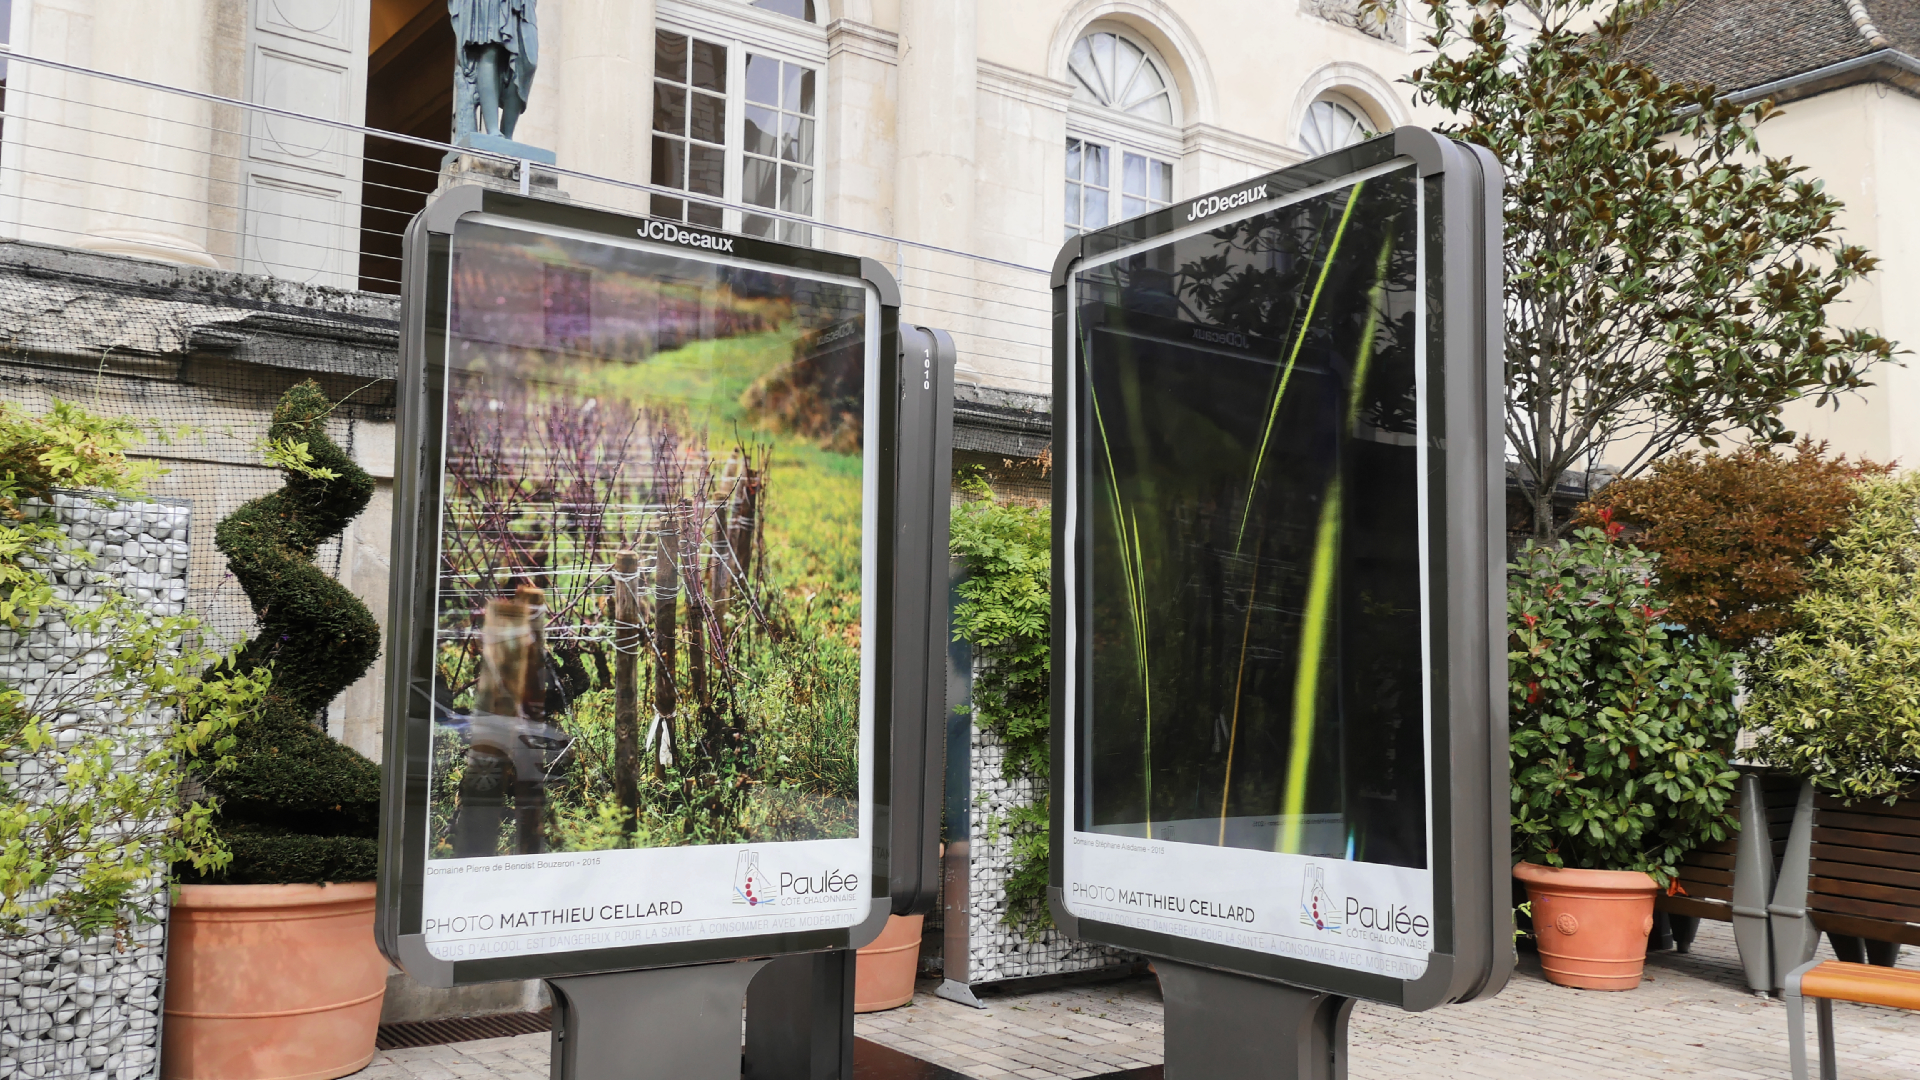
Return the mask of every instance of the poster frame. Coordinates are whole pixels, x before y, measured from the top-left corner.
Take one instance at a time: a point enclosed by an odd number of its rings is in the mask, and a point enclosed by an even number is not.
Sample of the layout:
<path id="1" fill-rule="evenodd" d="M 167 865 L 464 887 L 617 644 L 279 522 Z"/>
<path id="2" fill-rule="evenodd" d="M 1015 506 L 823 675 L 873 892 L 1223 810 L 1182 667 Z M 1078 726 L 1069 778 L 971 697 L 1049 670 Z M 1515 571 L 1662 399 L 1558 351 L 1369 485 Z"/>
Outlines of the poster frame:
<path id="1" fill-rule="evenodd" d="M 926 471 L 900 472 L 900 289 L 890 273 L 875 259 L 812 249 L 466 184 L 443 189 L 410 222 L 404 234 L 399 368 L 397 373 L 393 545 L 387 628 L 383 781 L 375 939 L 383 954 L 423 985 L 444 988 L 492 981 L 542 979 L 861 947 L 877 937 L 896 905 L 890 855 L 895 844 L 886 809 L 893 799 L 895 772 L 904 772 L 901 796 L 917 801 L 913 774 L 893 762 L 894 685 L 917 649 L 896 657 L 895 629 L 914 633 L 929 620 L 925 595 L 901 595 L 897 580 L 900 502 L 932 502 Z M 442 372 L 447 351 L 452 239 L 458 221 L 477 213 L 531 227 L 605 236 L 611 241 L 672 252 L 693 248 L 773 269 L 860 279 L 878 301 L 878 432 L 878 492 L 874 614 L 878 630 L 872 669 L 873 779 L 872 852 L 868 873 L 870 905 L 865 921 L 851 927 L 685 940 L 666 943 L 458 960 L 435 957 L 422 932 L 433 708 L 432 691 L 433 612 L 438 560 Z M 916 891 L 918 874 L 903 875 Z"/>
<path id="2" fill-rule="evenodd" d="M 1069 282 L 1083 262 L 1158 238 L 1264 212 L 1294 194 L 1400 161 L 1414 168 L 1429 212 L 1441 215 L 1437 237 L 1426 222 L 1429 301 L 1428 346 L 1442 352 L 1429 393 L 1429 527 L 1432 546 L 1433 720 L 1429 763 L 1435 943 L 1423 975 L 1406 979 L 1075 916 L 1066 903 L 1064 865 L 1073 813 L 1066 785 L 1078 765 L 1070 756 L 1068 700 L 1086 703 L 1090 663 L 1070 651 L 1069 623 L 1080 615 L 1057 602 L 1053 618 L 1051 860 L 1048 899 L 1053 919 L 1068 935 L 1154 956 L 1415 1011 L 1493 996 L 1513 971 L 1505 646 L 1502 382 L 1503 370 L 1501 167 L 1488 151 L 1412 126 L 1068 240 L 1053 263 L 1054 488 L 1053 592 L 1067 598 L 1072 521 L 1091 521 L 1087 486 L 1070 484 L 1077 462 L 1071 418 L 1085 391 L 1072 350 Z"/>

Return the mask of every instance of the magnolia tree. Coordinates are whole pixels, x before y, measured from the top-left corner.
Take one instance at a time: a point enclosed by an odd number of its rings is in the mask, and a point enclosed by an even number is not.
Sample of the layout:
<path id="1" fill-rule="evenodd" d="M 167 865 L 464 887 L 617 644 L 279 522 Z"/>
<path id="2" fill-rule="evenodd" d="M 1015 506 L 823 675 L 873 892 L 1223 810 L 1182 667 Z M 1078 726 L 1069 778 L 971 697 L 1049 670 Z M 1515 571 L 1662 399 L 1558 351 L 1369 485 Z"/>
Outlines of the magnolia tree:
<path id="1" fill-rule="evenodd" d="M 1632 58 L 1635 21 L 1662 6 L 1657 0 L 1539 0 L 1423 0 L 1433 58 L 1409 77 L 1418 99 L 1458 118 L 1442 131 L 1490 149 L 1505 167 L 1506 438 L 1532 503 L 1534 536 L 1547 539 L 1565 528 L 1552 509 L 1552 491 L 1567 473 L 1605 461 L 1630 477 L 1673 450 L 1733 434 L 1762 445 L 1793 441 L 1780 415 L 1784 403 L 1812 395 L 1823 405 L 1864 386 L 1872 366 L 1891 358 L 1895 347 L 1872 330 L 1831 327 L 1828 311 L 1876 262 L 1863 248 L 1843 242 L 1835 222 L 1843 205 L 1790 160 L 1762 155 L 1755 128 L 1780 111 L 1767 101 L 1737 104 L 1709 85 L 1668 82 Z M 1401 0 L 1379 0 L 1371 6 L 1383 12 Z"/>

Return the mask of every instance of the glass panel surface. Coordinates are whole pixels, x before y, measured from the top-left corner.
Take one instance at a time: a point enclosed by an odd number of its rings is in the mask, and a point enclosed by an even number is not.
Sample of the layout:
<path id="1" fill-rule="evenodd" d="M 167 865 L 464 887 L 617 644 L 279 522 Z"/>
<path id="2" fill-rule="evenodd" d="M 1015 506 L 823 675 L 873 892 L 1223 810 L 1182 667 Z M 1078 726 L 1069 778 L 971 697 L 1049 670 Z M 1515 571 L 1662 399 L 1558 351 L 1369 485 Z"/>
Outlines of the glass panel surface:
<path id="1" fill-rule="evenodd" d="M 693 39 L 691 53 L 691 84 L 698 88 L 724 93 L 726 89 L 727 67 L 727 49 L 724 45 Z"/>
<path id="2" fill-rule="evenodd" d="M 789 166 L 781 166 L 781 181 L 782 209 L 795 214 L 810 215 L 813 208 L 812 201 L 813 172 L 809 169 L 802 169 Z"/>
<path id="3" fill-rule="evenodd" d="M 656 185 L 674 188 L 685 188 L 685 143 L 678 139 L 656 136 L 652 138 L 651 182 Z"/>
<path id="4" fill-rule="evenodd" d="M 1107 164 L 1109 148 L 1087 142 L 1084 146 L 1084 179 L 1088 184 L 1101 187 L 1108 186 Z"/>
<path id="5" fill-rule="evenodd" d="M 435 644 L 437 673 L 429 855 L 433 861 L 625 848 L 674 848 L 850 839 L 860 832 L 862 636 L 866 291 L 855 285 L 463 220 L 454 237 Z M 725 869 L 687 890 L 676 880 L 643 891 L 689 895 L 688 903 L 732 914 L 733 852 L 724 852 Z M 808 865 L 772 846 L 764 855 L 767 874 Z"/>
<path id="6" fill-rule="evenodd" d="M 686 113 L 686 92 L 684 88 L 657 81 L 655 87 L 653 130 L 678 135 L 685 135 Z"/>
<path id="7" fill-rule="evenodd" d="M 777 134 L 780 123 L 779 115 L 775 110 L 760 106 L 748 105 L 745 110 L 744 123 L 744 148 L 747 152 L 771 157 L 777 155 Z"/>
<path id="8" fill-rule="evenodd" d="M 687 191 L 718 197 L 723 194 L 724 161 L 724 150 L 720 147 L 711 147 L 698 144 L 688 144 L 688 172 Z"/>
<path id="9" fill-rule="evenodd" d="M 814 121 L 791 116 L 782 116 L 781 156 L 786 160 L 804 165 L 813 164 L 813 147 Z"/>
<path id="10" fill-rule="evenodd" d="M 1129 152 L 1123 154 L 1122 185 L 1123 193 L 1136 196 L 1145 196 L 1147 187 L 1147 159 L 1142 155 Z"/>
<path id="11" fill-rule="evenodd" d="M 1082 831 L 1417 868 L 1428 865 L 1428 827 L 1416 372 L 1416 180 L 1405 169 L 1093 268 L 1077 277 L 1077 360 L 1083 367 L 1081 476 L 1088 502 L 1074 569 L 1090 698 L 1078 710 L 1077 822 Z"/>
<path id="12" fill-rule="evenodd" d="M 1150 165 L 1150 182 L 1149 197 L 1156 203 L 1164 204 L 1171 201 L 1172 164 L 1167 162 L 1153 161 Z"/>
<path id="13" fill-rule="evenodd" d="M 786 104 L 789 109 L 794 109 L 809 117 L 815 114 L 815 90 L 816 74 L 814 69 L 802 68 L 799 83 L 799 90 L 797 104 L 791 100 Z"/>
<path id="14" fill-rule="evenodd" d="M 811 22 L 815 20 L 815 0 L 753 0 L 752 6 L 765 10 Z"/>
<path id="15" fill-rule="evenodd" d="M 1106 191 L 1089 187 L 1085 189 L 1081 225 L 1088 230 L 1101 228 L 1108 224 L 1108 195 Z"/>
<path id="16" fill-rule="evenodd" d="M 724 212 L 720 207 L 707 203 L 689 202 L 687 220 L 691 223 L 717 229 L 723 228 Z"/>
<path id="17" fill-rule="evenodd" d="M 1124 196 L 1121 200 L 1121 219 L 1130 218 L 1147 212 L 1149 205 L 1144 199 L 1131 196 Z"/>
<path id="18" fill-rule="evenodd" d="M 779 104 L 780 80 L 779 76 L 780 62 L 772 58 L 749 53 L 746 58 L 745 93 L 749 102 L 777 108 Z"/>
<path id="19" fill-rule="evenodd" d="M 742 200 L 748 204 L 770 207 L 776 207 L 776 164 L 770 160 L 748 157 L 743 160 L 743 185 Z"/>
<path id="20" fill-rule="evenodd" d="M 650 197 L 650 212 L 652 216 L 662 218 L 674 220 L 682 220 L 685 211 L 683 200 L 655 194 Z"/>
<path id="21" fill-rule="evenodd" d="M 725 122 L 725 99 L 719 96 L 695 92 L 690 98 L 689 133 L 693 138 L 716 144 L 724 142 Z"/>
<path id="22" fill-rule="evenodd" d="M 681 83 L 687 82 L 688 40 L 685 35 L 658 29 L 656 33 L 656 50 L 655 77 Z"/>

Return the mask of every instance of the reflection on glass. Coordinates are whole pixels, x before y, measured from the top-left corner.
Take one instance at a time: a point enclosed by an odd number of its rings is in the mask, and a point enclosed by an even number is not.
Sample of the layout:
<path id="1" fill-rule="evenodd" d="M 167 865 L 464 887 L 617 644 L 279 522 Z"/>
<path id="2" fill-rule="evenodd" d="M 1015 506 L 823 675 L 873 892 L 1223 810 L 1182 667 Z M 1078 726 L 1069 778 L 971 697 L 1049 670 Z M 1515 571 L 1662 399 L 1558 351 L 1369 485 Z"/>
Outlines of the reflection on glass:
<path id="1" fill-rule="evenodd" d="M 1084 759 L 1079 826 L 1093 831 L 1421 867 L 1427 859 L 1415 363 L 1415 179 L 1403 170 L 1088 270 L 1077 278 L 1087 522 L 1077 561 L 1092 690 L 1079 718 Z"/>
<path id="2" fill-rule="evenodd" d="M 431 851 L 433 858 L 850 837 L 858 831 L 865 294 L 859 287 L 462 221 L 454 238 L 437 620 Z"/>

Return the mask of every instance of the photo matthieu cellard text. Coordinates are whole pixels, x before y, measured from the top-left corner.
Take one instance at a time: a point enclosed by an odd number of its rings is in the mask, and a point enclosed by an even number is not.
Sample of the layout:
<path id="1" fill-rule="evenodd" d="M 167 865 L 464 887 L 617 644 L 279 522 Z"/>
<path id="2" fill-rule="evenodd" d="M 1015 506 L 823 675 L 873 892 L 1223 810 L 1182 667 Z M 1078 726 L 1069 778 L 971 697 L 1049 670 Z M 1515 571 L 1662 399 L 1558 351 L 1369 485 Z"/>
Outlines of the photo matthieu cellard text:
<path id="1" fill-rule="evenodd" d="M 867 295 L 859 285 L 700 260 L 688 255 L 462 221 L 454 235 L 437 598 L 435 714 L 428 845 L 431 860 L 855 838 L 859 833 Z M 701 898 L 753 907 L 775 899 L 746 869 L 696 890 Z M 745 851 L 725 865 L 757 866 L 762 854 Z"/>
<path id="2" fill-rule="evenodd" d="M 1090 689 L 1080 715 L 1077 829 L 1087 832 L 1422 869 L 1428 865 L 1423 589 L 1416 378 L 1418 181 L 1404 168 L 1088 268 L 1075 278 L 1075 345 L 1085 384 L 1079 429 L 1087 487 L 1078 564 Z"/>

